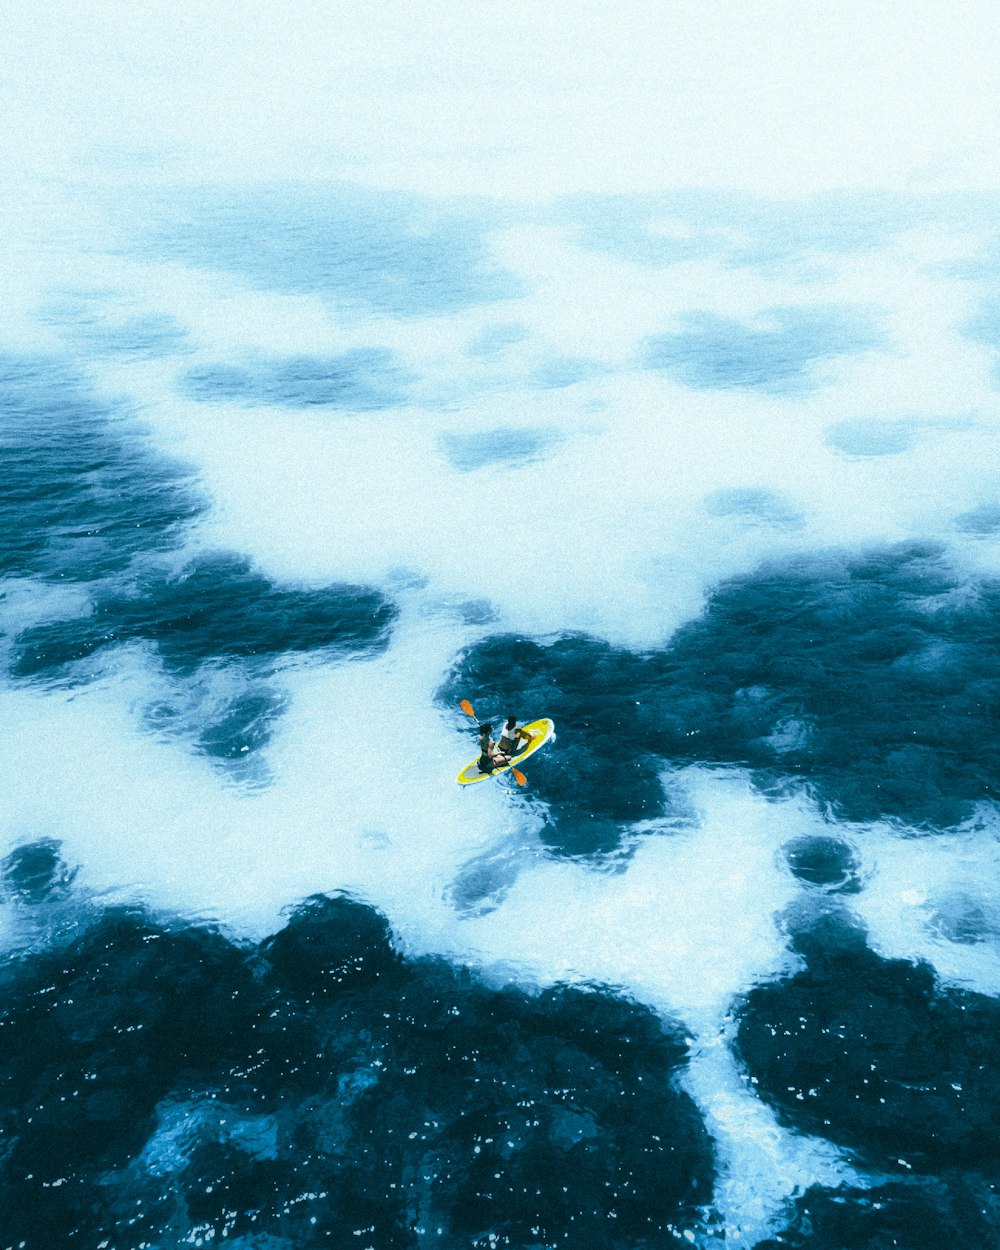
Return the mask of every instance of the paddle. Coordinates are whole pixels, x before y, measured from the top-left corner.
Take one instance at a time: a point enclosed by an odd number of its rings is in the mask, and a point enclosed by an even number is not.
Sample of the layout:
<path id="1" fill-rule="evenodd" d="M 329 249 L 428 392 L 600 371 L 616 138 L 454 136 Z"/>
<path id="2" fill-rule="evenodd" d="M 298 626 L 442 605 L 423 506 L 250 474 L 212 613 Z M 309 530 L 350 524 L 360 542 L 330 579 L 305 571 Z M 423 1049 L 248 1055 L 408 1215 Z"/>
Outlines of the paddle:
<path id="1" fill-rule="evenodd" d="M 511 764 L 509 767 L 518 785 L 522 786 L 526 785 L 526 779 L 525 775 Z M 462 710 L 473 719 L 478 720 L 475 714 L 471 704 L 468 700 L 462 699 L 459 705 Z"/>

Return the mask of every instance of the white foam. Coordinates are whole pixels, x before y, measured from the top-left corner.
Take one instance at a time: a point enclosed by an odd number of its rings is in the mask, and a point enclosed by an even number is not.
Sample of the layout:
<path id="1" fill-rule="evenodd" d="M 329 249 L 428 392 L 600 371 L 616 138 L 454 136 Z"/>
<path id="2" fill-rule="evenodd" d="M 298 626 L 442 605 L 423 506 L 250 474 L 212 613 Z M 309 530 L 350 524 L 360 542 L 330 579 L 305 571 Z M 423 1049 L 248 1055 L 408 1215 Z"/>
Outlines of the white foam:
<path id="1" fill-rule="evenodd" d="M 1000 862 L 995 818 L 988 811 L 983 818 L 953 833 L 901 838 L 898 831 L 866 831 L 864 842 L 869 880 L 855 907 L 869 928 L 872 945 L 886 958 L 925 959 L 944 983 L 993 995 L 1000 995 Z"/>
<path id="2" fill-rule="evenodd" d="M 624 869 L 607 875 L 571 861 L 547 860 L 519 876 L 501 910 L 467 923 L 462 940 L 474 942 L 482 960 L 502 960 L 545 981 L 595 979 L 628 989 L 677 1013 L 692 1027 L 717 1025 L 736 989 L 753 983 L 786 964 L 785 943 L 772 918 L 797 892 L 794 881 L 778 859 L 781 842 L 820 822 L 800 802 L 771 803 L 753 794 L 742 775 L 713 774 L 694 769 L 671 775 L 670 782 L 686 791 L 698 814 L 690 829 L 644 838 Z"/>
<path id="3" fill-rule="evenodd" d="M 784 1225 L 788 1202 L 814 1184 L 835 1187 L 861 1180 L 845 1156 L 828 1142 L 782 1128 L 774 1112 L 756 1096 L 750 1074 L 738 1071 L 729 1046 L 733 1030 L 724 1030 L 714 1037 L 704 1038 L 694 1047 L 683 1084 L 696 1100 L 715 1143 L 720 1169 L 713 1203 L 720 1214 L 726 1246 L 739 1250 L 749 1250 Z"/>

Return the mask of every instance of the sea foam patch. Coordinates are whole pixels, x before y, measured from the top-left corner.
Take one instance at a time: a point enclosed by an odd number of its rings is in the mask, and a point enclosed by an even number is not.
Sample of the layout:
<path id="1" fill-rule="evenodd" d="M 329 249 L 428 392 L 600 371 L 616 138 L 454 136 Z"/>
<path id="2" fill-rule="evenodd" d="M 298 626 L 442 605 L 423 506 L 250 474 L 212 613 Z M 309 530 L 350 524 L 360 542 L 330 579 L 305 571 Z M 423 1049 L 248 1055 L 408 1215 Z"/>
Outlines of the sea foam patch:
<path id="1" fill-rule="evenodd" d="M 929 964 L 943 983 L 992 995 L 1000 994 L 1000 916 L 997 912 L 997 899 L 1000 894 L 1000 861 L 996 848 L 995 814 L 986 804 L 976 820 L 940 838 L 902 837 L 890 830 L 864 831 L 866 889 L 851 904 L 867 925 L 870 945 L 886 958 L 920 958 Z"/>

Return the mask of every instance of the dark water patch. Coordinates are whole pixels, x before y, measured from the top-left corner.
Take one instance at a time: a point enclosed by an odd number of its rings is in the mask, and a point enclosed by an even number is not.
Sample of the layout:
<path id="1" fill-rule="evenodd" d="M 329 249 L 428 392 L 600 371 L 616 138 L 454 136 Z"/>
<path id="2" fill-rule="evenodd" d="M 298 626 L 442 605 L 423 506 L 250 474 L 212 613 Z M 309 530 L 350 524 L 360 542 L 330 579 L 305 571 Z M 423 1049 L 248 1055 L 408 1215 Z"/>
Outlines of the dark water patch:
<path id="1" fill-rule="evenodd" d="M 1000 1162 L 1000 1000 L 940 985 L 928 964 L 882 959 L 866 946 L 864 933 L 843 915 L 827 914 L 793 936 L 794 947 L 807 963 L 803 972 L 750 991 L 740 1009 L 736 1051 L 759 1092 L 784 1122 L 799 1131 L 823 1136 L 858 1153 L 862 1161 L 892 1171 L 936 1172 L 945 1169 L 974 1168 L 996 1173 Z"/>
<path id="2" fill-rule="evenodd" d="M 80 938 L 57 949 L 7 960 L 0 967 L 0 1118 L 8 1144 L 3 1161 L 6 1206 L 4 1235 L 15 1244 L 24 1239 L 32 1248 L 74 1243 L 65 1239 L 93 1229 L 93 1209 L 103 1207 L 99 1178 L 108 1167 L 120 1166 L 143 1145 L 151 1129 L 155 1104 L 172 1086 L 200 1067 L 222 1068 L 231 1061 L 233 1030 L 250 1028 L 242 987 L 249 984 L 243 953 L 215 933 L 159 926 L 137 913 L 109 909 Z"/>
<path id="3" fill-rule="evenodd" d="M 855 893 L 860 889 L 859 866 L 856 854 L 850 846 L 837 838 L 828 836 L 802 836 L 787 843 L 783 849 L 789 868 L 797 878 L 807 884 L 824 888 L 828 891 Z"/>
<path id="4" fill-rule="evenodd" d="M 985 503 L 955 518 L 955 527 L 962 532 L 979 537 L 992 537 L 1000 533 L 1000 503 Z"/>
<path id="5" fill-rule="evenodd" d="M 19 632 L 10 644 L 10 673 L 17 679 L 70 686 L 87 683 L 104 670 L 104 661 L 122 647 L 139 644 L 149 647 L 159 660 L 166 685 L 143 710 L 144 725 L 154 733 L 178 736 L 236 780 L 258 783 L 268 780 L 258 758 L 287 707 L 287 698 L 270 680 L 289 657 L 312 654 L 327 661 L 378 654 L 385 649 L 398 610 L 379 592 L 363 587 L 284 588 L 270 581 L 242 558 L 225 553 L 201 556 L 176 574 L 156 565 L 134 572 L 128 582 L 106 580 L 94 584 L 89 614 L 50 621 Z"/>
<path id="6" fill-rule="evenodd" d="M 763 793 L 778 793 L 797 778 L 836 816 L 858 822 L 890 817 L 927 829 L 958 824 L 970 816 L 976 803 L 999 798 L 1000 750 L 994 731 L 994 712 L 1000 700 L 1000 582 L 982 581 L 973 593 L 936 547 L 909 544 L 853 556 L 826 556 L 765 566 L 752 575 L 727 581 L 711 594 L 702 617 L 683 627 L 664 648 L 640 655 L 579 634 L 541 643 L 511 635 L 492 635 L 460 655 L 437 697 L 447 706 L 471 696 L 480 716 L 496 719 L 514 709 L 525 719 L 550 715 L 557 727 L 559 740 L 526 764 L 533 794 L 549 806 L 556 844 L 579 854 L 583 829 L 607 823 L 598 841 L 615 840 L 614 824 L 663 816 L 669 801 L 657 777 L 665 763 L 703 762 L 749 768 Z"/>
<path id="7" fill-rule="evenodd" d="M 0 576 L 31 575 L 85 582 L 124 570 L 136 554 L 176 547 L 185 528 L 205 510 L 205 502 L 193 485 L 190 470 L 154 452 L 143 430 L 118 408 L 95 397 L 81 379 L 52 358 L 0 355 L 0 449 L 5 467 L 0 477 Z"/>
<path id="8" fill-rule="evenodd" d="M 755 1250 L 964 1250 L 989 1250 L 1000 1245 L 1000 1205 L 996 1185 L 973 1175 L 952 1174 L 948 1177 L 882 1184 L 869 1189 L 810 1187 L 795 1203 L 790 1225 L 778 1235 L 757 1244 Z"/>
<path id="9" fill-rule="evenodd" d="M 431 959 L 387 967 L 378 934 L 364 933 L 362 970 L 337 948 L 331 962 L 348 976 L 336 975 L 327 991 L 346 988 L 356 1004 L 351 1037 L 338 1039 L 337 1051 L 350 1059 L 337 1079 L 338 1102 L 317 1106 L 308 1127 L 317 1142 L 338 1142 L 346 1157 L 360 1157 L 349 1141 L 379 1144 L 377 1155 L 393 1173 L 414 1176 L 408 1198 L 421 1227 L 444 1229 L 445 1245 L 553 1245 L 570 1235 L 592 1245 L 631 1245 L 661 1233 L 674 1221 L 695 1218 L 697 1206 L 711 1199 L 710 1151 L 694 1107 L 668 1079 L 684 1060 L 684 1045 L 648 1012 L 595 991 L 552 990 L 533 998 L 515 990 L 489 990 L 472 975 Z M 346 1003 L 335 996 L 330 1009 L 343 1022 Z M 365 1043 L 359 1048 L 355 1030 L 362 1024 Z"/>
<path id="10" fill-rule="evenodd" d="M 969 891 L 956 890 L 934 896 L 927 905 L 929 927 L 947 941 L 969 946 L 1000 941 L 1000 901 Z"/>
<path id="11" fill-rule="evenodd" d="M 223 761 L 236 761 L 263 748 L 270 739 L 276 722 L 287 709 L 287 699 L 278 691 L 258 687 L 233 699 L 224 707 L 210 724 L 203 725 L 195 740 L 195 748 L 204 755 Z"/>
<path id="12" fill-rule="evenodd" d="M 147 314 L 127 317 L 88 328 L 84 337 L 87 346 L 92 350 L 109 355 L 122 355 L 139 359 L 152 359 L 179 354 L 193 349 L 186 331 L 174 318 L 166 314 Z"/>
<path id="13" fill-rule="evenodd" d="M 394 1170 L 368 1159 L 360 1167 L 340 1159 L 325 1162 L 300 1150 L 282 1150 L 278 1158 L 260 1158 L 246 1151 L 237 1141 L 207 1137 L 195 1141 L 175 1183 L 153 1186 L 139 1168 L 115 1181 L 112 1210 L 118 1225 L 131 1224 L 127 1250 L 152 1245 L 223 1244 L 247 1250 L 296 1250 L 300 1247 L 356 1245 L 381 1250 L 401 1250 L 418 1244 L 407 1219 L 408 1211 L 392 1191 Z"/>
<path id="14" fill-rule="evenodd" d="M 827 429 L 826 442 L 836 450 L 852 456 L 875 457 L 900 454 L 907 451 L 914 445 L 916 433 L 913 423 L 876 420 L 849 420 L 836 423 Z"/>
<path id="15" fill-rule="evenodd" d="M 529 376 L 529 381 L 532 385 L 546 389 L 564 389 L 582 382 L 592 380 L 606 373 L 609 369 L 603 363 L 589 359 L 565 357 L 557 357 L 543 361 L 534 368 Z"/>
<path id="16" fill-rule="evenodd" d="M 234 661 L 221 666 L 202 667 L 194 677 L 154 674 L 155 691 L 139 709 L 143 729 L 164 741 L 179 741 L 221 771 L 229 781 L 260 788 L 273 781 L 265 750 L 290 704 L 289 696 L 268 676 L 269 667 L 266 661 Z M 54 681 L 72 682 L 80 670 L 58 670 Z"/>
<path id="17" fill-rule="evenodd" d="M 282 589 L 258 572 L 242 557 L 224 554 L 201 556 L 175 577 L 155 568 L 135 578 L 130 594 L 98 593 L 88 617 L 56 622 L 25 631 L 17 638 L 18 655 L 13 670 L 18 677 L 36 677 L 85 660 L 104 649 L 133 641 L 152 643 L 168 671 L 181 676 L 193 674 L 200 666 L 235 659 L 272 661 L 286 655 L 320 650 L 342 655 L 371 652 L 383 648 L 396 613 L 390 602 L 378 592 L 357 587 L 334 586 L 314 590 Z"/>
<path id="18" fill-rule="evenodd" d="M 708 221 L 698 215 L 694 202 L 688 197 L 606 196 L 588 195 L 569 198 L 561 202 L 561 212 L 578 245 L 590 251 L 647 266 L 666 266 L 698 259 L 726 256 L 732 251 L 732 240 L 716 221 Z"/>
<path id="19" fill-rule="evenodd" d="M 400 962 L 392 946 L 390 929 L 384 917 L 369 907 L 344 896 L 318 896 L 307 901 L 298 908 L 285 927 L 263 944 L 262 950 L 272 970 L 288 989 L 309 999 L 337 994 L 345 987 L 372 987 L 382 978 L 397 972 Z"/>
<path id="20" fill-rule="evenodd" d="M 748 487 L 722 490 L 711 493 L 705 497 L 705 508 L 711 515 L 723 517 L 734 517 L 781 530 L 797 530 L 804 527 L 805 519 L 800 511 L 785 497 L 778 492 L 765 488 Z"/>
<path id="21" fill-rule="evenodd" d="M 807 561 L 764 569 L 755 577 L 730 582 L 712 595 L 703 619 L 681 630 L 665 653 L 659 679 L 675 693 L 674 706 L 698 721 L 698 749 L 711 757 L 808 776 L 820 795 L 853 820 L 895 815 L 913 823 L 955 823 L 967 817 L 972 803 L 996 797 L 997 756 L 987 726 L 991 706 L 1000 692 L 1000 586 L 983 582 L 975 597 L 963 594 L 963 583 L 937 548 L 906 545 L 833 562 Z M 774 726 L 790 718 L 809 726 L 799 743 L 778 751 L 770 736 Z"/>
<path id="22" fill-rule="evenodd" d="M 457 617 L 466 624 L 481 626 L 495 622 L 498 616 L 497 610 L 490 600 L 483 598 L 463 599 L 456 603 L 452 609 Z"/>
<path id="23" fill-rule="evenodd" d="M 149 311 L 135 312 L 113 291 L 66 293 L 43 308 L 42 317 L 46 322 L 58 328 L 73 347 L 90 355 L 148 360 L 177 355 L 192 350 L 189 336 L 182 324 L 169 314 Z"/>
<path id="24" fill-rule="evenodd" d="M 233 364 L 220 363 L 197 366 L 186 371 L 179 380 L 180 390 L 188 398 L 207 403 L 235 403 L 250 406 L 325 407 L 364 412 L 399 406 L 407 401 L 408 385 L 413 379 L 391 352 L 373 348 L 363 348 L 332 356 L 271 357 L 261 356 Z"/>
<path id="25" fill-rule="evenodd" d="M 421 607 L 422 614 L 430 619 L 445 620 L 450 619 L 459 621 L 466 625 L 483 626 L 496 622 L 498 616 L 497 608 L 486 598 L 469 598 L 459 594 L 447 594 L 423 600 Z"/>
<path id="26" fill-rule="evenodd" d="M 5 1073 L 13 1088 L 40 1107 L 34 1073 L 55 1055 L 68 1069 L 55 1083 L 64 1089 L 70 1076 L 79 1076 L 81 1087 L 67 1113 L 77 1110 L 81 1122 L 96 1118 L 107 1124 L 109 1141 L 120 1132 L 135 1133 L 133 1112 L 118 1095 L 127 1087 L 138 1093 L 149 1079 L 158 1088 L 157 1073 L 178 1072 L 231 1057 L 230 1029 L 249 1020 L 242 1012 L 255 1001 L 246 972 L 245 952 L 212 930 L 157 923 L 139 911 L 113 907 L 97 914 L 88 931 L 68 945 L 7 960 L 0 971 L 5 990 L 3 1028 L 8 1041 L 3 1052 L 12 1064 Z M 103 1151 L 102 1144 L 86 1139 L 68 1143 L 68 1150 L 87 1156 Z M 97 1052 L 109 1059 L 96 1074 L 81 1071 Z M 61 1099 L 45 1096 L 54 1119 Z M 147 1089 L 139 1103 L 153 1105 Z"/>
<path id="27" fill-rule="evenodd" d="M 466 862 L 459 871 L 447 890 L 448 899 L 457 912 L 464 916 L 479 916 L 487 914 L 499 907 L 517 878 L 526 859 L 525 848 L 506 848 L 478 856 Z"/>
<path id="28" fill-rule="evenodd" d="M 1000 385 L 1000 297 L 996 290 L 998 263 L 999 258 L 995 250 L 985 269 L 970 275 L 979 279 L 986 278 L 990 279 L 990 292 L 982 301 L 978 312 L 959 328 L 967 339 L 992 349 L 996 357 L 993 372 L 994 383 Z"/>
<path id="29" fill-rule="evenodd" d="M 467 346 L 466 354 L 487 363 L 495 363 L 502 359 L 509 349 L 531 339 L 531 330 L 527 325 L 516 323 L 499 323 L 485 327 Z"/>
<path id="30" fill-rule="evenodd" d="M 60 853 L 61 841 L 49 838 L 40 838 L 15 848 L 0 861 L 0 898 L 24 904 L 40 904 L 66 894 L 78 871 L 67 866 Z"/>
<path id="31" fill-rule="evenodd" d="M 604 757 L 587 746 L 597 740 L 584 724 L 568 735 L 560 729 L 560 739 L 569 738 L 568 750 L 575 750 L 575 762 L 568 767 L 564 756 L 530 763 L 532 792 L 549 804 L 549 821 L 540 832 L 543 843 L 552 851 L 561 855 L 602 858 L 622 852 L 631 844 L 624 827 L 637 822 L 655 820 L 673 815 L 681 800 L 667 791 L 660 777 L 659 760 L 646 754 L 627 759 Z"/>
<path id="32" fill-rule="evenodd" d="M 189 194 L 174 193 L 155 206 L 145 205 L 150 222 L 138 245 L 145 257 L 151 248 L 170 262 L 236 273 L 260 289 L 325 296 L 342 308 L 397 317 L 447 315 L 484 303 L 520 297 L 524 292 L 521 282 L 494 262 L 489 253 L 489 236 L 502 222 L 496 210 L 483 204 L 445 207 L 439 201 L 412 194 L 335 183 L 258 186 L 246 191 L 232 187 L 200 187 Z"/>
<path id="33" fill-rule="evenodd" d="M 801 278 L 803 260 L 815 253 L 866 253 L 884 246 L 898 234 L 914 226 L 927 210 L 913 198 L 884 194 L 861 195 L 831 192 L 793 201 L 750 199 L 745 194 L 695 190 L 641 195 L 579 195 L 559 201 L 558 218 L 574 231 L 581 247 L 644 265 L 665 266 L 688 261 L 714 258 L 724 265 L 781 268 L 793 263 L 797 278 Z"/>
<path id="34" fill-rule="evenodd" d="M 831 305 L 803 307 L 773 307 L 762 311 L 753 325 L 705 311 L 683 313 L 679 330 L 648 339 L 643 355 L 644 366 L 665 372 L 684 384 L 699 389 L 751 389 L 779 395 L 803 390 L 817 383 L 813 367 L 819 361 L 871 351 L 884 342 L 870 309 Z"/>
<path id="35" fill-rule="evenodd" d="M 460 472 L 469 472 L 491 465 L 502 465 L 513 468 L 536 462 L 561 441 L 561 436 L 553 431 L 528 427 L 503 426 L 466 434 L 447 433 L 441 436 L 438 444 L 452 466 Z"/>
<path id="36" fill-rule="evenodd" d="M 0 1159 L 0 1179 L 7 1197 L 3 1235 L 28 1250 L 107 1239 L 119 1250 L 213 1239 L 247 1247 L 337 1245 L 414 1248 L 429 1239 L 447 1248 L 579 1245 L 640 1250 L 697 1226 L 713 1195 L 713 1150 L 697 1110 L 674 1080 L 686 1062 L 686 1043 L 649 1011 L 601 990 L 556 988 L 536 995 L 489 987 L 470 972 L 433 959 L 401 959 L 381 915 L 346 897 L 309 899 L 282 930 L 255 950 L 235 945 L 211 930 L 159 923 L 137 912 L 98 911 L 83 936 L 67 945 L 0 964 L 0 1115 L 10 1147 Z"/>

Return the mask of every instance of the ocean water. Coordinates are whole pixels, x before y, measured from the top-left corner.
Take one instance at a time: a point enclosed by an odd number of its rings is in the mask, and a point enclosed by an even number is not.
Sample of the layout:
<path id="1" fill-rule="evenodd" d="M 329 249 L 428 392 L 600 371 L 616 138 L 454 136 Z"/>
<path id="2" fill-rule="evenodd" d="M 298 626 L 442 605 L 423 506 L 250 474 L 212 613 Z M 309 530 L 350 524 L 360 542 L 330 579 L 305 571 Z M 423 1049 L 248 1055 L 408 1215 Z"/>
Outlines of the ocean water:
<path id="1" fill-rule="evenodd" d="M 160 178 L 139 167 L 73 186 L 27 180 L 4 214 L 12 249 L 0 341 L 0 1127 L 0 1248 L 162 1250 L 184 1246 L 651 1250 L 680 1244 L 730 1250 L 983 1250 L 1000 1245 L 1000 432 L 1000 249 L 995 202 L 985 195 L 568 194 L 535 202 L 386 190 L 350 178 L 236 182 Z M 552 717 L 557 736 L 523 771 L 464 789 L 454 777 L 477 750 L 462 698 L 484 719 Z"/>

